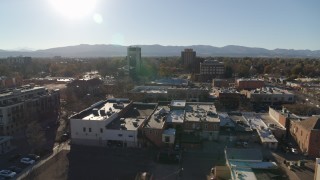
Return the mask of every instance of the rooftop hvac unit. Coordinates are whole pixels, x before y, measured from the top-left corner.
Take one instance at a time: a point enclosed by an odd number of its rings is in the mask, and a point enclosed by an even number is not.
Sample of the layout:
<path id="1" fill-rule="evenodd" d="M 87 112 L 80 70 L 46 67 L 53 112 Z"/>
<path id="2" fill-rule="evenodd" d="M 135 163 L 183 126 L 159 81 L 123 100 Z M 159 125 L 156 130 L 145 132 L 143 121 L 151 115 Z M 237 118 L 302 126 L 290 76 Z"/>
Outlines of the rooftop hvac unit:
<path id="1" fill-rule="evenodd" d="M 134 121 L 135 122 L 132 122 L 135 127 L 139 126 L 138 125 L 138 123 Z"/>
<path id="2" fill-rule="evenodd" d="M 95 116 L 99 116 L 99 112 L 97 111 L 100 111 L 96 108 L 95 107 L 92 111 L 93 115 Z"/>
<path id="3" fill-rule="evenodd" d="M 106 116 L 106 113 L 104 109 L 102 110 L 100 110 L 100 115 L 102 116 Z"/>

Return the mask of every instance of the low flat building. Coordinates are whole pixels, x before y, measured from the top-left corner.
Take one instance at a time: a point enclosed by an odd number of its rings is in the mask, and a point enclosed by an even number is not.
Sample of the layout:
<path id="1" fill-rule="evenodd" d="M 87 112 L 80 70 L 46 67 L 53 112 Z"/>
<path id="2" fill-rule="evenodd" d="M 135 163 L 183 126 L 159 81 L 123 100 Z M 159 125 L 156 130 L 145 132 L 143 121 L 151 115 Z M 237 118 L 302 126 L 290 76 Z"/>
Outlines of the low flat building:
<path id="1" fill-rule="evenodd" d="M 256 130 L 259 136 L 260 140 L 260 142 L 264 147 L 272 149 L 277 149 L 278 145 L 278 141 L 273 134 L 269 127 L 264 123 L 260 117 L 260 116 L 255 115 L 252 113 L 242 113 L 244 118 L 246 119 L 249 124 L 251 128 L 251 129 Z"/>
<path id="2" fill-rule="evenodd" d="M 133 102 L 128 99 L 121 99 L 115 98 L 113 99 L 109 99 L 105 101 L 101 101 L 82 111 L 70 117 L 71 131 L 71 141 L 73 144 L 97 146 L 109 146 L 115 144 L 125 147 L 142 147 L 143 145 L 142 129 L 146 121 L 150 119 L 153 112 L 157 104 L 147 103 L 143 103 Z"/>
<path id="3" fill-rule="evenodd" d="M 162 135 L 165 129 L 165 123 L 166 115 L 169 113 L 170 109 L 167 105 L 161 104 L 159 104 L 155 109 L 150 118 L 145 121 L 143 128 L 143 134 L 146 140 L 145 142 L 144 142 L 147 147 L 150 144 L 157 146 L 155 147 L 160 147 L 164 146 L 164 144 L 162 140 Z"/>
<path id="4" fill-rule="evenodd" d="M 272 105 L 275 104 L 294 103 L 295 101 L 295 95 L 289 91 L 277 88 L 276 88 L 266 87 L 268 88 L 264 88 L 248 91 L 246 91 L 245 94 L 248 99 L 250 99 L 251 102 L 256 103 L 268 103 Z"/>
<path id="5" fill-rule="evenodd" d="M 229 87 L 229 81 L 226 79 L 213 79 L 212 82 L 212 86 L 217 88 L 228 87 Z"/>
<path id="6" fill-rule="evenodd" d="M 158 79 L 150 82 L 149 84 L 153 86 L 169 86 L 173 87 L 171 86 L 178 87 L 187 87 L 189 85 L 189 81 L 187 79 L 175 78 L 166 78 L 162 79 Z"/>
<path id="7" fill-rule="evenodd" d="M 233 108 L 237 108 L 239 106 L 240 102 L 240 98 L 241 96 L 240 92 L 233 88 L 213 88 L 214 95 L 218 98 L 220 103 L 227 107 Z"/>
<path id="8" fill-rule="evenodd" d="M 263 159 L 262 154 L 260 149 L 243 149 L 231 148 L 227 148 L 226 147 L 225 152 L 226 163 L 230 170 L 231 174 L 231 179 L 236 180 L 248 179 L 253 180 L 258 180 L 259 178 L 258 173 L 257 175 L 256 170 L 262 170 L 266 172 L 269 170 L 273 170 L 278 168 L 277 164 L 274 162 L 264 162 Z"/>
<path id="9" fill-rule="evenodd" d="M 184 125 L 184 132 L 193 133 L 197 136 L 199 136 L 203 139 L 216 140 L 218 139 L 220 123 L 220 120 L 215 107 L 213 104 L 209 103 L 188 103 L 186 107 L 186 111 Z"/>
<path id="10" fill-rule="evenodd" d="M 140 101 L 155 101 L 153 102 L 162 101 L 168 101 L 176 99 L 185 99 L 189 101 L 199 101 L 208 97 L 210 91 L 206 88 L 187 88 L 183 87 L 161 86 L 136 86 L 135 88 L 129 91 L 128 95 L 130 99 Z"/>
<path id="11" fill-rule="evenodd" d="M 264 87 L 265 85 L 264 81 L 260 79 L 246 79 L 240 78 L 242 79 L 237 79 L 235 83 L 235 87 L 239 90 L 250 90 Z"/>

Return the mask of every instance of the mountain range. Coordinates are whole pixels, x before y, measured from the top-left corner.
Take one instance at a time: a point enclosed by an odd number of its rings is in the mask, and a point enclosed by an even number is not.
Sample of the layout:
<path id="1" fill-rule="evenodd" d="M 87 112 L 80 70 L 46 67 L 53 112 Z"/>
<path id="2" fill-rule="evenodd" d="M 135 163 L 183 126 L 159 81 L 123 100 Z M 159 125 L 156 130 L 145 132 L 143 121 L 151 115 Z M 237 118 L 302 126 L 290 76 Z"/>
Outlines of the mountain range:
<path id="1" fill-rule="evenodd" d="M 217 47 L 206 45 L 178 46 L 147 45 L 136 45 L 142 48 L 142 56 L 180 56 L 182 51 L 186 48 L 191 48 L 196 52 L 198 56 L 206 57 L 207 56 L 229 56 L 242 57 L 246 56 L 253 57 L 320 57 L 320 50 L 313 50 L 315 51 L 307 50 L 281 49 L 268 50 L 264 48 L 246 47 L 242 46 L 230 45 L 222 47 Z M 108 44 L 110 45 L 101 44 L 93 45 L 83 44 L 80 45 L 70 46 L 53 48 L 40 50 L 29 51 L 12 51 L 0 50 L 0 57 L 19 56 L 44 57 L 52 57 L 56 56 L 67 57 L 103 57 L 126 56 L 127 46 L 116 45 Z"/>

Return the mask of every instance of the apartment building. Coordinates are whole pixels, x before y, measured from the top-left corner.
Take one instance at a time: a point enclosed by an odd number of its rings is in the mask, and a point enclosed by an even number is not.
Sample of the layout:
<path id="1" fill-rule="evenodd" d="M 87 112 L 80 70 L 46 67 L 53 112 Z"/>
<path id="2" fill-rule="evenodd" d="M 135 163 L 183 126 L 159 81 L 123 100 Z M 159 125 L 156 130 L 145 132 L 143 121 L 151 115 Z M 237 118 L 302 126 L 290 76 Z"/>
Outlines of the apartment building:
<path id="1" fill-rule="evenodd" d="M 60 104 L 60 95 L 59 90 L 55 90 L 49 91 L 43 87 L 35 87 L 31 85 L 27 85 L 14 89 L 8 89 L 0 93 L 0 135 L 13 135 L 24 130 L 28 122 L 40 119 L 40 118 L 48 115 L 57 114 L 59 110 Z"/>
<path id="2" fill-rule="evenodd" d="M 212 81 L 213 78 L 219 78 L 223 77 L 225 72 L 225 68 L 223 63 L 216 60 L 206 60 L 202 63 L 200 63 L 200 77 L 202 81 Z"/>

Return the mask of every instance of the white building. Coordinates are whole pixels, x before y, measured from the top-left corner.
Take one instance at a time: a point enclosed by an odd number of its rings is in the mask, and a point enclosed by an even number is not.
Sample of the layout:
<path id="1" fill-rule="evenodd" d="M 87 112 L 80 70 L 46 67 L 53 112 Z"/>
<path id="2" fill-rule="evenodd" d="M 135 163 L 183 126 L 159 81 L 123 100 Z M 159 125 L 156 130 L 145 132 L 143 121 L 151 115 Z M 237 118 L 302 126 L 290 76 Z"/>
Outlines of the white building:
<path id="1" fill-rule="evenodd" d="M 133 108 L 134 104 L 127 99 L 109 99 L 106 101 L 102 101 L 93 105 L 87 109 L 79 113 L 74 115 L 70 118 L 71 130 L 71 138 L 72 144 L 86 145 L 99 146 L 106 146 L 112 144 L 117 144 L 126 147 L 139 147 L 140 143 L 138 137 L 138 132 L 142 126 L 145 120 L 149 118 L 149 115 L 143 115 L 131 117 L 126 117 L 124 116 L 127 112 L 132 111 L 137 111 L 137 109 Z"/>
<path id="2" fill-rule="evenodd" d="M 277 149 L 278 143 L 277 139 L 276 139 L 271 130 L 263 121 L 259 116 L 256 116 L 252 113 L 242 113 L 242 114 L 244 118 L 248 123 L 249 124 L 251 129 L 256 130 L 259 136 L 261 144 L 265 147 L 268 148 L 273 149 Z"/>

